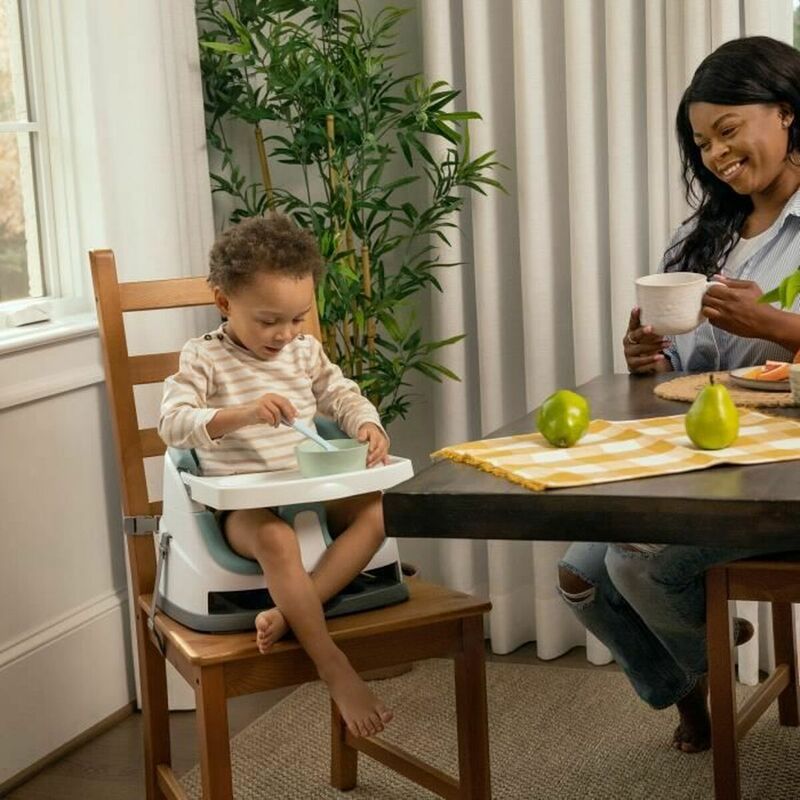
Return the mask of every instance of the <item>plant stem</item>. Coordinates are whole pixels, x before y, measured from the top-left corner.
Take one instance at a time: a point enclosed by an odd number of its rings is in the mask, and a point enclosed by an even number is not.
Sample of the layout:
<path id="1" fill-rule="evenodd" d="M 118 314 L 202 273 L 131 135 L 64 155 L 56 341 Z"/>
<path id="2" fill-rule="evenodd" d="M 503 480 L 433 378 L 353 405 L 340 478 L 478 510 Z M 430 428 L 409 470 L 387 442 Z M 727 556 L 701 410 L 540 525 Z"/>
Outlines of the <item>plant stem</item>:
<path id="1" fill-rule="evenodd" d="M 326 114 L 326 133 L 328 160 L 329 179 L 332 195 L 337 183 L 336 172 L 334 166 L 334 138 L 335 134 L 334 123 L 334 116 L 331 114 Z"/>
<path id="2" fill-rule="evenodd" d="M 330 203 L 333 204 L 339 178 L 334 162 L 335 121 L 333 114 L 326 114 L 326 129 L 325 127 L 328 161 L 328 177 L 330 188 Z M 351 377 L 353 369 L 350 323 L 344 311 L 342 311 L 342 317 L 340 321 L 340 332 L 347 359 L 348 371 Z M 336 241 L 336 255 L 341 251 L 340 226 L 339 220 L 334 212 L 332 219 Z"/>
<path id="3" fill-rule="evenodd" d="M 257 122 L 254 127 L 254 133 L 263 183 L 267 197 L 267 205 L 270 210 L 274 210 L 274 197 L 272 184 L 267 157 L 260 125 Z"/>
<path id="4" fill-rule="evenodd" d="M 325 339 L 328 358 L 335 363 L 337 362 L 336 331 L 335 325 L 331 324 L 325 325 Z"/>
<path id="5" fill-rule="evenodd" d="M 360 351 L 362 333 L 357 321 L 356 310 L 356 300 L 353 300 L 353 345 L 357 354 L 353 370 L 355 375 L 360 376 L 363 374 L 363 358 L 359 355 Z M 346 247 L 349 252 L 348 262 L 354 274 L 356 271 L 356 264 L 354 252 L 355 248 L 352 229 L 348 221 L 345 231 L 345 239 Z"/>
<path id="6" fill-rule="evenodd" d="M 369 249 L 366 243 L 362 242 L 361 253 L 362 279 L 362 287 L 366 298 L 370 300 L 372 296 L 371 270 Z M 374 316 L 370 315 L 367 319 L 367 349 L 370 355 L 374 354 L 375 350 L 376 330 L 376 322 Z"/>

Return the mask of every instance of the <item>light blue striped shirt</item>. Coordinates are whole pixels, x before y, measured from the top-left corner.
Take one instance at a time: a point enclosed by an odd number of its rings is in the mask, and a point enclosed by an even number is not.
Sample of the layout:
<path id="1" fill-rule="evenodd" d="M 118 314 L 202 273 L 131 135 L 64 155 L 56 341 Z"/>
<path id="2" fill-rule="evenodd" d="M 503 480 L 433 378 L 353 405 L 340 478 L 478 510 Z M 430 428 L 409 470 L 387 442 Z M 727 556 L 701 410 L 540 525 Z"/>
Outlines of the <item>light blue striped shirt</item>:
<path id="1" fill-rule="evenodd" d="M 664 351 L 675 370 L 691 372 L 734 369 L 739 367 L 763 364 L 767 360 L 792 361 L 794 353 L 769 340 L 740 337 L 705 322 L 692 332 L 671 337 L 672 345 Z M 739 264 L 730 270 L 723 265 L 721 272 L 728 278 L 755 281 L 764 293 L 774 288 L 787 276 L 800 267 L 800 189 L 787 202 L 778 218 L 759 240 L 759 246 Z M 687 234 L 690 225 L 686 224 L 678 229 L 670 243 L 670 248 Z M 800 297 L 790 309 L 796 313 L 800 312 Z M 665 255 L 660 270 L 664 268 Z"/>

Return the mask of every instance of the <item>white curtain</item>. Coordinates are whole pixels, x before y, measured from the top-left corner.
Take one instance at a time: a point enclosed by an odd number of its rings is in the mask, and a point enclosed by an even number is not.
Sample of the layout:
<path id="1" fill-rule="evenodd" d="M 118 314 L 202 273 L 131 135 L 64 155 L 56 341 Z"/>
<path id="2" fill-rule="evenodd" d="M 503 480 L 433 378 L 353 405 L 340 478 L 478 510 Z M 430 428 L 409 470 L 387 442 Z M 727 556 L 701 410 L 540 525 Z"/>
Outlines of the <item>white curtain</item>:
<path id="1" fill-rule="evenodd" d="M 727 39 L 760 33 L 792 42 L 792 0 L 420 0 L 420 20 L 425 74 L 463 89 L 461 101 L 484 118 L 469 127 L 474 154 L 494 149 L 508 169 L 499 175 L 508 192 L 473 198 L 459 221 L 461 236 L 441 253 L 443 261 L 465 263 L 440 275 L 444 292 L 432 294 L 432 333 L 439 338 L 467 332 L 464 342 L 441 351 L 443 362 L 463 378 L 461 383 L 446 382 L 435 388 L 435 447 L 480 437 L 534 408 L 556 388 L 582 383 L 605 371 L 626 372 L 620 344 L 634 300 L 633 280 L 656 269 L 671 231 L 686 215 L 673 122 L 679 99 L 701 59 Z M 556 563 L 566 544 L 449 541 L 439 544 L 439 570 L 449 585 L 492 597 L 491 645 L 500 654 L 535 639 L 540 658 L 554 658 L 577 644 L 585 644 L 590 662 L 610 661 L 610 653 L 582 629 L 556 594 Z M 757 678 L 759 637 L 739 655 L 747 682 Z M 748 604 L 746 615 L 757 621 L 758 604 Z"/>

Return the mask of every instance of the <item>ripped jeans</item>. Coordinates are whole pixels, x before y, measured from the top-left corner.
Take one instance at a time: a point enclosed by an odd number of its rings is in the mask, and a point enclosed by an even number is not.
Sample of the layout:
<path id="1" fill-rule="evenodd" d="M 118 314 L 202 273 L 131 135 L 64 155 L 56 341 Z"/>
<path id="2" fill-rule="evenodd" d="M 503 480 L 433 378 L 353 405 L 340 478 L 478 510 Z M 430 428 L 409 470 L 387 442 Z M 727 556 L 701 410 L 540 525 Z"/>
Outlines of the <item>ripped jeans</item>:
<path id="1" fill-rule="evenodd" d="M 712 565 L 775 551 L 775 547 L 758 551 L 730 548 L 710 548 L 682 545 L 620 545 L 601 543 L 573 543 L 559 565 L 590 585 L 586 590 L 571 594 L 559 587 L 560 594 L 583 624 L 609 648 L 641 698 L 657 710 L 672 705 L 688 694 L 707 670 L 705 626 L 705 570 Z"/>

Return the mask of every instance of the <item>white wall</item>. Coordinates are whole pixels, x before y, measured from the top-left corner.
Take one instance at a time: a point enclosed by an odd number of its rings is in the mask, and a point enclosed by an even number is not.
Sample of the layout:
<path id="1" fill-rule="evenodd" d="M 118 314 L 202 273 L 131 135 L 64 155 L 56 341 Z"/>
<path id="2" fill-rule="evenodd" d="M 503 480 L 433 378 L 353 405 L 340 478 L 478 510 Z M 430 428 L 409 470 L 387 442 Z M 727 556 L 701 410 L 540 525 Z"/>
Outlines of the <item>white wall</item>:
<path id="1" fill-rule="evenodd" d="M 0 497 L 3 509 L 0 542 L 0 719 L 0 784 L 132 701 L 134 685 L 118 486 L 97 334 L 89 334 L 0 356 Z M 192 1 L 162 3 L 156 0 L 72 0 L 62 19 L 68 69 L 68 103 L 73 132 L 70 142 L 60 142 L 76 163 L 81 259 L 90 248 L 110 247 L 116 250 L 121 277 L 130 280 L 202 273 L 213 236 Z M 136 321 L 130 342 L 133 349 L 178 347 L 197 326 L 191 315 Z"/>

